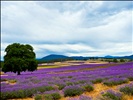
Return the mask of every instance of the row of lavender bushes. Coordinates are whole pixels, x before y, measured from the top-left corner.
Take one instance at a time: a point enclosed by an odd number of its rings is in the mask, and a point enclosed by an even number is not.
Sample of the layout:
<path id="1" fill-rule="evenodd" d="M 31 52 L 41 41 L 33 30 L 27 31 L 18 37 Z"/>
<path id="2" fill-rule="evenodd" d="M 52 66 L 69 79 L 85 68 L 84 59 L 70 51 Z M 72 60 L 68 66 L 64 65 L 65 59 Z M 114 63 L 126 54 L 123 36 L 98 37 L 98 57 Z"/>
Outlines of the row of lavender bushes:
<path id="1" fill-rule="evenodd" d="M 133 83 L 130 83 L 130 84 L 122 86 L 122 87 L 119 88 L 120 92 L 117 92 L 112 90 L 108 90 L 104 92 L 101 92 L 101 97 L 99 97 L 96 99 L 103 100 L 123 100 L 123 94 L 125 94 L 133 96 Z M 82 95 L 81 94 L 83 93 L 83 89 L 79 87 L 75 86 L 70 86 L 65 89 L 64 90 L 64 95 L 67 96 L 74 97 L 72 96 L 80 95 L 79 98 L 70 98 L 67 100 L 92 100 L 92 98 L 88 96 Z M 37 95 L 35 96 L 35 100 L 59 100 L 61 98 L 61 94 L 60 96 L 59 92 L 54 92 L 56 93 L 49 92 L 50 94 L 45 93 L 45 95 Z M 90 90 L 88 91 L 93 91 L 92 86 L 88 86 L 90 87 L 88 88 L 92 90 Z"/>
<path id="2" fill-rule="evenodd" d="M 120 88 L 120 92 L 117 92 L 112 90 L 108 90 L 104 92 L 101 92 L 101 97 L 96 98 L 99 100 L 123 100 L 123 93 L 125 94 L 132 95 L 133 97 L 133 84 L 131 83 L 132 84 L 125 85 L 121 87 Z M 76 86 L 72 87 L 73 86 L 69 87 L 66 89 L 67 91 L 65 91 L 68 96 L 72 96 L 72 97 L 76 95 L 81 95 L 78 97 L 80 98 L 70 98 L 67 100 L 92 100 L 92 98 L 88 96 L 82 95 L 79 94 L 82 94 L 83 90 L 79 87 L 74 87 Z M 61 94 L 60 96 L 59 92 L 49 92 L 49 94 L 45 93 L 45 95 L 37 95 L 35 96 L 35 100 L 59 100 L 61 98 Z M 68 91 L 69 89 L 71 91 Z M 76 90 L 78 91 L 75 91 Z M 75 92 L 72 92 L 73 91 Z"/>
<path id="3" fill-rule="evenodd" d="M 32 97 L 34 95 L 35 99 L 36 100 L 59 100 L 61 98 L 61 94 L 59 93 L 59 89 L 58 91 L 52 91 L 54 90 L 55 90 L 55 87 L 49 86 L 44 86 L 35 88 L 30 89 L 26 89 L 17 91 L 8 92 L 4 93 L 2 91 L 1 96 L 1 100 L 5 100 L 9 99 L 20 98 Z M 119 89 L 121 93 L 115 92 L 111 90 L 109 90 L 103 93 L 101 93 L 103 97 L 101 98 L 105 99 L 110 98 L 108 99 L 115 100 L 122 100 L 122 92 L 123 93 L 129 95 L 133 95 L 133 83 L 129 83 L 131 84 L 125 85 L 123 86 Z M 79 86 L 75 86 L 69 85 L 71 86 L 66 86 L 63 90 L 64 96 L 67 97 L 67 96 L 72 97 L 78 95 L 80 95 L 85 91 L 89 92 L 94 90 L 94 87 L 92 85 L 88 84 L 84 85 L 82 87 L 78 85 Z M 82 95 L 81 97 L 83 98 Z M 83 99 L 78 99 L 81 100 Z M 49 90 L 53 90 L 51 91 Z M 33 94 L 37 94 L 35 95 Z M 90 98 L 89 96 L 88 98 Z M 43 95 L 44 94 L 46 95 Z"/>
<path id="4" fill-rule="evenodd" d="M 112 90 L 108 90 L 104 92 L 100 93 L 102 94 L 102 97 L 99 99 L 102 100 L 126 100 L 124 99 L 123 98 L 124 93 L 125 94 L 131 96 L 133 96 L 133 83 L 129 83 L 131 84 L 127 84 L 119 87 L 119 91 L 121 92 L 117 92 Z"/>
<path id="5" fill-rule="evenodd" d="M 59 91 L 60 90 L 52 92 L 49 90 L 56 90 L 56 88 L 51 86 L 43 86 L 41 87 L 34 88 L 28 89 L 21 89 L 17 91 L 7 92 L 3 93 L 2 91 L 1 96 L 1 100 L 13 99 L 18 98 L 22 98 L 31 97 L 35 96 L 35 100 L 44 100 L 43 98 L 45 98 L 45 100 L 58 100 L 61 98 L 61 94 L 60 96 Z M 67 86 L 62 90 L 65 97 L 69 96 L 72 97 L 77 95 L 81 95 L 84 91 L 89 91 L 87 92 L 93 91 L 94 88 L 92 88 L 94 87 L 88 84 L 87 84 L 83 86 L 82 87 L 78 85 L 76 86 Z M 46 95 L 43 95 L 44 94 Z"/>

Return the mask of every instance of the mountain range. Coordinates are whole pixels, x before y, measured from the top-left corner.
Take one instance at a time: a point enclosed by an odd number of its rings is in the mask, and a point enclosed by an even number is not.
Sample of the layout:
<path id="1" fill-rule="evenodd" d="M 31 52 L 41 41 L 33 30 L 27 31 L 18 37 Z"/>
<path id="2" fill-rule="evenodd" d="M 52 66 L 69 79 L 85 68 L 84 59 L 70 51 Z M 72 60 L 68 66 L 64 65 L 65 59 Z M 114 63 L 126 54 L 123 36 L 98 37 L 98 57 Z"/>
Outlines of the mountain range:
<path id="1" fill-rule="evenodd" d="M 68 59 L 81 60 L 92 58 L 92 57 L 87 57 L 79 56 L 72 56 L 68 57 L 70 56 L 61 55 L 51 54 L 52 55 L 48 55 L 40 59 L 37 60 L 45 60 L 46 61 L 60 59 Z M 94 58 L 118 58 L 129 59 L 133 59 L 133 55 L 127 56 L 116 56 L 106 55 L 108 56 L 100 57 L 93 57 Z"/>

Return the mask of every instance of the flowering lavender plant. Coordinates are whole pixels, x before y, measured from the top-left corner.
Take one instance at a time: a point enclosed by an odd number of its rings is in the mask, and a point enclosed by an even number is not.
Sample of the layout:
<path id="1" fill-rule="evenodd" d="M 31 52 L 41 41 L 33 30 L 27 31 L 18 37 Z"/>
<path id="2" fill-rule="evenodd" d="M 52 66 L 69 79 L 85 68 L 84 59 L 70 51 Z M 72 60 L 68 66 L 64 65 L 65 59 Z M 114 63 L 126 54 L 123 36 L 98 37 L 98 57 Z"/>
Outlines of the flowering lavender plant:
<path id="1" fill-rule="evenodd" d="M 92 100 L 92 98 L 88 96 L 82 95 L 79 97 L 79 100 Z"/>
<path id="2" fill-rule="evenodd" d="M 44 100 L 58 100 L 62 97 L 61 96 L 58 92 L 53 91 L 55 92 L 52 91 L 50 92 L 46 92 L 48 93 L 44 94 Z"/>
<path id="3" fill-rule="evenodd" d="M 130 83 L 130 84 L 122 86 L 121 88 L 120 86 L 120 91 L 124 93 L 129 95 L 133 95 L 133 83 Z"/>
<path id="4" fill-rule="evenodd" d="M 35 100 L 42 100 L 42 95 L 39 94 L 35 96 Z"/>
<path id="5" fill-rule="evenodd" d="M 94 90 L 93 86 L 92 86 L 88 84 L 87 84 L 82 87 L 86 90 L 85 91 L 89 92 Z"/>
<path id="6" fill-rule="evenodd" d="M 112 78 L 110 79 L 103 82 L 103 83 L 108 86 L 120 85 L 121 84 L 129 82 L 128 81 L 128 79 L 126 78 Z"/>
<path id="7" fill-rule="evenodd" d="M 80 100 L 77 98 L 70 98 L 67 100 Z"/>
<path id="8" fill-rule="evenodd" d="M 122 98 L 122 94 L 121 93 L 110 90 L 105 91 L 107 92 L 103 92 L 101 93 L 103 97 L 104 99 L 104 97 L 112 100 L 121 100 Z"/>
<path id="9" fill-rule="evenodd" d="M 68 86 L 63 89 L 64 93 L 65 98 L 67 96 L 74 96 L 82 94 L 84 92 L 82 88 L 79 86 Z"/>

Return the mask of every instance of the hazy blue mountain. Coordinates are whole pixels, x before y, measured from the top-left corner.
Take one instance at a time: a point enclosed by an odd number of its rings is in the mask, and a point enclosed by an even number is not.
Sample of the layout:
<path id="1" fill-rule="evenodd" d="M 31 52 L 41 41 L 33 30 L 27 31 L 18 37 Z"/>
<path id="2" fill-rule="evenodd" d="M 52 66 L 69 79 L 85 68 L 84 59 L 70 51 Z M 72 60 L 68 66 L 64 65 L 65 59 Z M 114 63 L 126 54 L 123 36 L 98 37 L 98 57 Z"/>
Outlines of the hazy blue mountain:
<path id="1" fill-rule="evenodd" d="M 53 54 L 46 56 L 40 59 L 41 60 L 52 60 L 59 59 L 63 59 L 68 58 L 68 56 L 60 55 Z"/>
<path id="2" fill-rule="evenodd" d="M 131 56 L 127 56 L 119 57 L 120 58 L 131 59 L 133 59 L 133 55 L 129 55 Z"/>
<path id="3" fill-rule="evenodd" d="M 103 58 L 115 58 L 115 56 L 108 55 Z"/>
<path id="4" fill-rule="evenodd" d="M 103 58 L 113 58 L 113 56 L 108 55 Z"/>
<path id="5" fill-rule="evenodd" d="M 112 56 L 108 55 L 103 58 L 118 58 L 129 59 L 133 59 L 133 55 L 127 56 Z"/>

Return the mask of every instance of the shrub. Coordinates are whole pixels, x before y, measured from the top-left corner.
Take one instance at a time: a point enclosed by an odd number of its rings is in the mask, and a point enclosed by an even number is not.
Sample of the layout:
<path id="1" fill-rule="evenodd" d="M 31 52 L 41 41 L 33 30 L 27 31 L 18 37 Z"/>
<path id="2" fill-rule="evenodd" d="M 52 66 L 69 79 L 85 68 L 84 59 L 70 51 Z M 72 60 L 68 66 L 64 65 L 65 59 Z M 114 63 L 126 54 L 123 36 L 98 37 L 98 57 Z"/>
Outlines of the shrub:
<path id="1" fill-rule="evenodd" d="M 117 63 L 119 61 L 117 59 L 113 59 L 113 62 Z"/>
<path id="2" fill-rule="evenodd" d="M 47 100 L 58 100 L 62 97 L 61 96 L 58 92 L 52 92 L 54 93 L 46 94 L 44 95 L 44 99 Z"/>
<path id="3" fill-rule="evenodd" d="M 133 81 L 133 75 L 132 77 L 131 75 L 127 77 L 130 81 Z"/>
<path id="4" fill-rule="evenodd" d="M 84 80 L 79 80 L 81 81 L 77 81 L 82 84 L 86 83 L 86 81 Z"/>
<path id="5" fill-rule="evenodd" d="M 1 100 L 13 99 L 17 98 L 21 98 L 32 97 L 35 93 L 36 95 L 37 91 L 41 92 L 42 93 L 46 91 L 49 91 L 55 89 L 51 86 L 43 86 L 39 87 L 26 89 L 23 89 L 17 90 L 10 92 L 11 91 L 1 92 Z"/>
<path id="6" fill-rule="evenodd" d="M 68 78 L 72 78 L 72 76 L 68 76 Z"/>
<path id="7" fill-rule="evenodd" d="M 88 96 L 82 95 L 80 96 L 78 97 L 80 98 L 70 98 L 67 100 L 92 100 L 92 98 Z"/>
<path id="8" fill-rule="evenodd" d="M 106 81 L 105 81 L 102 83 L 108 86 L 120 85 L 121 84 L 129 82 L 128 81 L 128 79 L 124 78 L 114 78 L 110 79 Z"/>
<path id="9" fill-rule="evenodd" d="M 38 87 L 37 90 L 41 92 L 50 91 L 50 90 L 54 90 L 55 89 L 51 86 L 40 86 L 42 87 Z"/>
<path id="10" fill-rule="evenodd" d="M 58 100 L 62 97 L 61 96 L 60 94 L 56 92 L 56 93 L 51 94 L 51 95 L 53 98 L 53 100 Z"/>
<path id="11" fill-rule="evenodd" d="M 74 82 L 74 85 L 80 84 L 79 81 L 75 81 L 77 82 Z"/>
<path id="12" fill-rule="evenodd" d="M 45 94 L 44 96 L 45 100 L 53 100 L 51 95 L 49 94 Z"/>
<path id="13" fill-rule="evenodd" d="M 89 92 L 94 90 L 93 86 L 92 86 L 88 84 L 82 87 L 86 90 L 85 91 Z"/>
<path id="14" fill-rule="evenodd" d="M 133 84 L 127 84 L 129 85 L 124 85 L 124 86 L 120 88 L 120 92 L 122 92 L 129 95 L 133 95 Z"/>
<path id="15" fill-rule="evenodd" d="M 67 85 L 64 84 L 57 84 L 58 87 L 59 85 L 58 89 L 61 90 Z"/>
<path id="16" fill-rule="evenodd" d="M 102 81 L 102 79 L 101 78 L 97 78 L 97 79 L 90 81 L 94 84 L 103 82 Z"/>
<path id="17" fill-rule="evenodd" d="M 69 86 L 70 85 L 74 85 L 72 84 L 74 83 L 70 82 L 65 83 Z"/>
<path id="18" fill-rule="evenodd" d="M 120 59 L 120 62 L 125 62 L 125 60 L 124 59 Z"/>
<path id="19" fill-rule="evenodd" d="M 79 95 L 83 93 L 83 89 L 81 87 L 77 86 L 68 86 L 66 87 L 65 87 L 63 91 L 64 91 L 64 95 L 65 97 L 68 96 L 74 96 Z"/>
<path id="20" fill-rule="evenodd" d="M 35 96 L 35 100 L 42 100 L 42 95 L 38 94 Z"/>
<path id="21" fill-rule="evenodd" d="M 2 91 L 1 96 L 1 100 L 13 99 L 18 98 L 22 98 L 26 97 L 26 96 L 23 91 L 24 90 L 19 90 L 19 91 L 5 92 L 3 93 Z"/>
<path id="22" fill-rule="evenodd" d="M 82 95 L 79 97 L 79 100 L 92 100 L 92 98 L 88 96 Z"/>
<path id="23" fill-rule="evenodd" d="M 122 98 L 122 94 L 121 93 L 110 90 L 108 90 L 104 93 L 102 93 L 103 98 L 105 98 L 111 100 L 109 99 L 114 100 L 121 100 Z"/>

